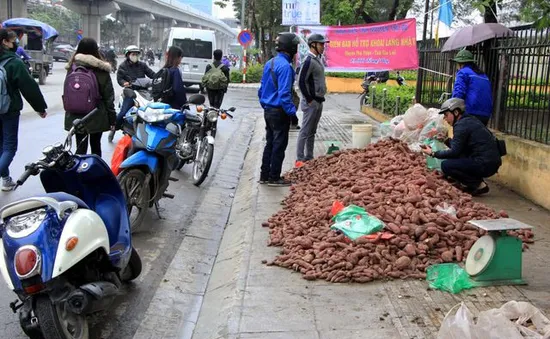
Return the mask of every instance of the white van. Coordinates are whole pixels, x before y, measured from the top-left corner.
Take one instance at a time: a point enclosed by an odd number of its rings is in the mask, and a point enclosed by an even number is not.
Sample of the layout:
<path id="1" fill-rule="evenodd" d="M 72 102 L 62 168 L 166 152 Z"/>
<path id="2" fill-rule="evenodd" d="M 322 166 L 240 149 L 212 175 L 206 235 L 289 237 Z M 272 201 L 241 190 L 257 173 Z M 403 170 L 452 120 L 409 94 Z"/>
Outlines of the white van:
<path id="1" fill-rule="evenodd" d="M 212 63 L 213 56 L 213 52 L 216 48 L 216 43 L 215 32 L 211 30 L 207 30 L 188 28 L 171 27 L 164 42 L 166 52 L 170 46 L 175 46 L 180 47 L 183 51 L 183 56 L 180 68 L 182 72 L 183 81 L 186 86 L 190 86 L 196 84 L 200 84 L 208 64 Z"/>

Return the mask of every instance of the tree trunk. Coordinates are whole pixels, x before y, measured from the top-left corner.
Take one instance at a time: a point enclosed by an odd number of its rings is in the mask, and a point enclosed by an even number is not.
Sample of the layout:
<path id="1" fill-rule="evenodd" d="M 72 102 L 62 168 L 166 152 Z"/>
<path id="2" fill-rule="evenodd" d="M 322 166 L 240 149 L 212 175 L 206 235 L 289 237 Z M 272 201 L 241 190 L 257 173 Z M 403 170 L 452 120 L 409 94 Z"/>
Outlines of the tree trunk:
<path id="1" fill-rule="evenodd" d="M 498 23 L 496 1 L 494 0 L 489 1 L 489 5 L 485 7 L 484 20 L 485 23 Z"/>
<path id="2" fill-rule="evenodd" d="M 399 6 L 399 0 L 394 0 L 393 5 L 389 13 L 388 20 L 388 21 L 392 21 L 395 20 L 397 14 L 397 10 Z"/>
<path id="3" fill-rule="evenodd" d="M 358 19 L 361 14 L 364 13 L 364 8 L 366 4 L 366 0 L 362 0 L 360 5 L 359 7 L 356 11 L 355 20 L 354 18 L 354 23 L 356 24 L 358 23 Z"/>

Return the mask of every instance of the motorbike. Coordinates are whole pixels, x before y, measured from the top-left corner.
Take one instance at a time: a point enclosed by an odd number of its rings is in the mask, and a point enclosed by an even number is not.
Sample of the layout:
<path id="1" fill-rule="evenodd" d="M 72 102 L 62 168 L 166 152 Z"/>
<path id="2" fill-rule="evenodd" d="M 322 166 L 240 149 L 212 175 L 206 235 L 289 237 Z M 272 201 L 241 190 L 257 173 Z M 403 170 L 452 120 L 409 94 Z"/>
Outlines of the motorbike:
<path id="1" fill-rule="evenodd" d="M 176 148 L 176 154 L 179 159 L 179 162 L 176 168 L 179 170 L 187 163 L 193 162 L 193 171 L 192 169 L 193 183 L 196 186 L 200 186 L 207 176 L 213 160 L 214 146 L 218 117 L 225 119 L 227 117 L 234 118 L 229 112 L 233 112 L 236 110 L 234 106 L 227 110 L 208 107 L 198 106 L 204 104 L 205 100 L 204 95 L 196 94 L 190 97 L 188 101 L 191 104 L 197 105 L 197 115 L 190 114 L 189 107 L 185 108 L 187 117 L 184 129 L 177 141 Z"/>
<path id="2" fill-rule="evenodd" d="M 155 62 L 155 59 L 153 55 L 152 57 L 148 57 L 147 59 L 149 67 L 150 66 L 154 66 Z"/>
<path id="3" fill-rule="evenodd" d="M 397 73 L 397 80 L 396 80 L 399 86 L 406 86 L 404 77 L 401 76 L 399 70 Z"/>
<path id="4" fill-rule="evenodd" d="M 375 83 L 377 79 L 375 75 L 370 75 L 365 77 L 361 85 L 362 89 L 363 87 L 363 92 L 359 95 L 360 101 L 360 111 L 364 105 L 368 105 L 370 97 L 369 98 L 370 86 L 374 83 Z"/>
<path id="5" fill-rule="evenodd" d="M 117 106 L 117 110 L 120 111 L 121 110 L 123 101 L 125 97 L 130 97 L 134 99 L 134 106 L 139 108 L 140 107 L 145 107 L 149 103 L 154 101 L 151 91 L 152 84 L 152 80 L 148 78 L 139 78 L 132 82 L 131 87 L 124 88 L 119 97 Z M 125 119 L 122 126 L 122 130 L 127 134 L 132 135 L 134 133 L 132 124 L 128 123 L 128 119 Z"/>
<path id="6" fill-rule="evenodd" d="M 12 311 L 18 314 L 21 328 L 30 338 L 89 338 L 87 315 L 107 309 L 118 294 L 123 282 L 134 280 L 141 274 L 142 265 L 138 253 L 132 246 L 129 221 L 123 193 L 108 165 L 97 155 L 75 155 L 71 153 L 72 136 L 83 128 L 97 110 L 96 109 L 81 119 L 75 120 L 64 144 L 59 143 L 43 148 L 41 159 L 25 166 L 25 172 L 17 181 L 16 188 L 24 184 L 30 176 L 40 175 L 40 179 L 46 193 L 11 203 L 0 209 L 0 251 L 3 255 L 0 261 L 0 272 L 9 288 L 17 294 L 18 299 L 10 304 Z"/>
<path id="7" fill-rule="evenodd" d="M 142 226 L 147 209 L 154 206 L 160 219 L 158 201 L 164 197 L 174 199 L 173 195 L 166 193 L 170 181 L 178 181 L 178 179 L 170 177 L 171 172 L 176 168 L 178 161 L 176 154 L 176 143 L 186 120 L 186 115 L 184 111 L 170 108 L 168 104 L 152 102 L 138 108 L 134 107 L 126 114 L 125 119 L 128 123 L 133 125 L 132 146 L 127 158 L 120 165 L 121 172 L 118 177 L 118 181 L 126 199 L 128 213 L 132 232 L 138 231 Z"/>
<path id="8" fill-rule="evenodd" d="M 111 66 L 111 69 L 112 73 L 116 73 L 117 71 L 117 60 L 115 59 L 111 59 L 109 62 Z"/>

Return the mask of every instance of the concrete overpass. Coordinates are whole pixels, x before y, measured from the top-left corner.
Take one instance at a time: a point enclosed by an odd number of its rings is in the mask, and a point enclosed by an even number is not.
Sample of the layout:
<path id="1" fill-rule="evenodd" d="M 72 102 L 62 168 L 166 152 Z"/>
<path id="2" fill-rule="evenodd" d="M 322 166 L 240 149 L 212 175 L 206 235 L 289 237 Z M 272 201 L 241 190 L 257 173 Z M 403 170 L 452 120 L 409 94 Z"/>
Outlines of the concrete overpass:
<path id="1" fill-rule="evenodd" d="M 151 26 L 158 47 L 162 47 L 164 31 L 173 26 L 215 30 L 218 48 L 227 51 L 229 44 L 233 42 L 236 36 L 234 30 L 227 24 L 205 13 L 196 10 L 191 7 L 172 0 L 63 0 L 62 4 L 67 8 L 81 14 L 83 35 L 92 37 L 100 43 L 100 33 L 101 17 L 111 14 L 129 26 L 136 45 L 140 46 L 140 25 L 145 24 Z M 28 0 L 11 0 L 11 17 L 27 17 L 26 4 Z M 4 13 L 8 13 L 7 0 L 0 0 L 0 12 L 4 21 Z"/>

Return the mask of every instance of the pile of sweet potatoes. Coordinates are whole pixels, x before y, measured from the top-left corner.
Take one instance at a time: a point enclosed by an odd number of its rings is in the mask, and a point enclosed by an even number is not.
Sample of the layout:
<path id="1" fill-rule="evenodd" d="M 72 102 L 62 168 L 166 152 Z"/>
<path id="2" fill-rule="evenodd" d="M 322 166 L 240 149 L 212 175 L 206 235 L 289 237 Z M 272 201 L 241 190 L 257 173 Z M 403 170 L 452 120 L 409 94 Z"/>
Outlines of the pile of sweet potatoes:
<path id="1" fill-rule="evenodd" d="M 270 218 L 263 226 L 269 228 L 270 235 L 269 246 L 282 246 L 281 254 L 267 264 L 285 267 L 299 271 L 309 280 L 322 279 L 333 282 L 366 282 L 383 278 L 425 278 L 425 270 L 429 265 L 446 262 L 464 261 L 472 244 L 485 232 L 465 222 L 474 219 L 493 219 L 507 216 L 505 211 L 497 212 L 480 203 L 473 202 L 471 196 L 463 192 L 444 179 L 439 172 L 428 171 L 424 156 L 409 150 L 405 144 L 394 140 L 383 140 L 364 149 L 351 149 L 315 159 L 287 174 L 295 183 L 291 188 L 291 193 L 284 201 L 284 208 Z M 384 231 L 396 235 L 390 239 L 362 237 L 353 242 L 343 235 L 331 230 L 331 207 L 336 199 L 347 205 L 354 204 L 365 208 L 368 213 L 377 217 L 385 223 Z M 532 231 L 520 231 L 513 233 L 526 243 L 534 242 Z M 456 208 L 456 216 L 437 210 L 444 202 Z"/>

